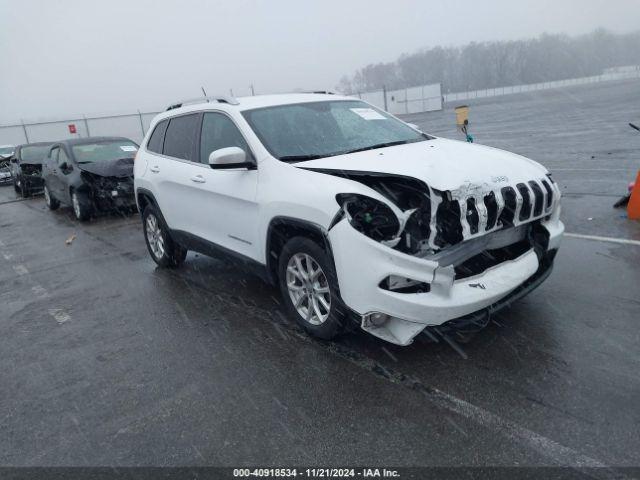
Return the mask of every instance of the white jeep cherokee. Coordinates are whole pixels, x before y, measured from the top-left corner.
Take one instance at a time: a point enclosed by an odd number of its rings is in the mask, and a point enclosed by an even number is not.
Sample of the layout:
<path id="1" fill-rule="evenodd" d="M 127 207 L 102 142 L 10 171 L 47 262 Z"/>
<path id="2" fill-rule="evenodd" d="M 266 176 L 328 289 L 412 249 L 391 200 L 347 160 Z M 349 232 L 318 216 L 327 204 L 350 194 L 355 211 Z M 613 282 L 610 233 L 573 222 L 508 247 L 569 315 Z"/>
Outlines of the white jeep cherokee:
<path id="1" fill-rule="evenodd" d="M 428 136 L 391 115 L 357 99 L 329 94 L 305 93 L 239 98 L 217 97 L 174 105 L 154 119 L 135 161 L 135 190 L 148 249 L 157 265 L 171 267 L 183 263 L 188 249 L 211 255 L 222 252 L 258 269 L 268 281 L 279 285 L 287 309 L 308 332 L 325 339 L 332 338 L 354 320 L 369 333 L 395 344 L 408 345 L 419 332 L 442 334 L 474 331 L 487 324 L 490 314 L 528 293 L 548 276 L 565 227 L 559 219 L 560 191 L 545 168 L 526 158 L 497 149 Z"/>

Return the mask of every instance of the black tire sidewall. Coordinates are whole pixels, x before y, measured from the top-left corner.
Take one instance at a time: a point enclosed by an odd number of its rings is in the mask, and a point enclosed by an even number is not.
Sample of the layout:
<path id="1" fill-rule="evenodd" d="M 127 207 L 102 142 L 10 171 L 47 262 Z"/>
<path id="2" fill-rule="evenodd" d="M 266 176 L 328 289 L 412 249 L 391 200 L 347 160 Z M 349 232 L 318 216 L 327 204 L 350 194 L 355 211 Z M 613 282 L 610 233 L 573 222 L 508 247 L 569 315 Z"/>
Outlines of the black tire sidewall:
<path id="1" fill-rule="evenodd" d="M 279 258 L 278 280 L 285 307 L 292 318 L 310 334 L 322 339 L 329 340 L 344 332 L 349 323 L 346 313 L 346 307 L 340 298 L 337 278 L 332 258 L 323 249 L 310 239 L 302 237 L 295 237 L 287 242 L 283 248 Z M 326 321 L 319 325 L 313 325 L 307 322 L 297 311 L 290 297 L 286 281 L 286 270 L 290 258 L 297 253 L 304 253 L 310 255 L 322 269 L 326 276 L 330 291 L 331 299 L 330 313 Z"/>
<path id="2" fill-rule="evenodd" d="M 44 191 L 45 187 L 48 193 L 49 201 L 47 205 L 50 210 L 55 210 L 59 207 L 59 203 L 57 199 L 54 198 L 50 190 L 47 186 L 46 183 L 43 188 Z M 46 195 L 45 197 L 45 203 L 46 201 Z"/>
<path id="3" fill-rule="evenodd" d="M 72 207 L 74 211 L 74 214 L 79 221 L 85 221 L 89 219 L 93 210 L 90 201 L 88 197 L 85 193 L 73 191 L 72 194 Z M 75 208 L 73 208 L 73 198 L 74 194 L 77 197 L 80 209 L 80 216 L 75 212 Z"/>

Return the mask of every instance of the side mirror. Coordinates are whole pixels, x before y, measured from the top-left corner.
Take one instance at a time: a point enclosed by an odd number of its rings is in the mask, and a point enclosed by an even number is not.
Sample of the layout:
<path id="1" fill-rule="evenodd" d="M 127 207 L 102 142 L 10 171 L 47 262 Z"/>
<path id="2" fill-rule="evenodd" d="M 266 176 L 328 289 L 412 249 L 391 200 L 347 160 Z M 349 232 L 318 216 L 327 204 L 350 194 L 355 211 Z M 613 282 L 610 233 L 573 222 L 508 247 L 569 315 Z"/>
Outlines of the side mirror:
<path id="1" fill-rule="evenodd" d="M 223 169 L 246 168 L 251 168 L 255 167 L 254 163 L 247 160 L 246 152 L 242 149 L 234 146 L 235 147 L 228 147 L 215 150 L 209 154 L 209 164 L 212 169 Z"/>

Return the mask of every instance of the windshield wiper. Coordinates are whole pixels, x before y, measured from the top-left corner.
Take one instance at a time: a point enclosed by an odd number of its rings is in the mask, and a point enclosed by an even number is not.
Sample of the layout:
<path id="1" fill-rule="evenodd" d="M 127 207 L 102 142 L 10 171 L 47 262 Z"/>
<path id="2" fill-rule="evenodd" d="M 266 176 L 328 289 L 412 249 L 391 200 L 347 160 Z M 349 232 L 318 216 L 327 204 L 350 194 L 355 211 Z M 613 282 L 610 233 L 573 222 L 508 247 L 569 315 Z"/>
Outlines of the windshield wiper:
<path id="1" fill-rule="evenodd" d="M 351 150 L 343 152 L 341 154 L 347 154 L 376 149 L 394 146 L 406 144 L 415 142 L 410 140 L 399 140 L 401 141 L 386 142 L 372 145 Z"/>
<path id="2" fill-rule="evenodd" d="M 425 139 L 407 140 L 403 140 L 376 144 L 351 150 L 337 152 L 326 154 L 291 155 L 279 157 L 279 160 L 287 162 L 288 161 L 292 162 L 310 160 L 341 155 L 376 149 L 400 145 L 422 141 L 430 138 L 425 135 Z"/>
<path id="3" fill-rule="evenodd" d="M 279 157 L 279 160 L 287 162 L 303 161 L 308 160 L 312 160 L 322 158 L 326 156 L 326 155 L 313 154 L 310 154 L 306 155 L 287 155 Z"/>

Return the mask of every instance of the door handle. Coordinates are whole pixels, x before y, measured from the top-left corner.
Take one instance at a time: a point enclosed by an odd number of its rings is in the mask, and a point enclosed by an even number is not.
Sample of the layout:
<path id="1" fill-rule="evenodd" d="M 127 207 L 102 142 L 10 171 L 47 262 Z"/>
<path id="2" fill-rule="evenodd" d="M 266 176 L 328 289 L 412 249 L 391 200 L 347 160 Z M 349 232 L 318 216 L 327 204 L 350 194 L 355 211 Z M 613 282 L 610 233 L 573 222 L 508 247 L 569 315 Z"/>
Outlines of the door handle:
<path id="1" fill-rule="evenodd" d="M 158 166 L 152 166 L 154 167 L 150 167 L 150 171 L 154 173 L 159 173 L 160 170 Z"/>
<path id="2" fill-rule="evenodd" d="M 206 181 L 201 175 L 197 175 L 193 177 L 192 176 L 190 180 L 196 183 L 205 183 Z"/>

